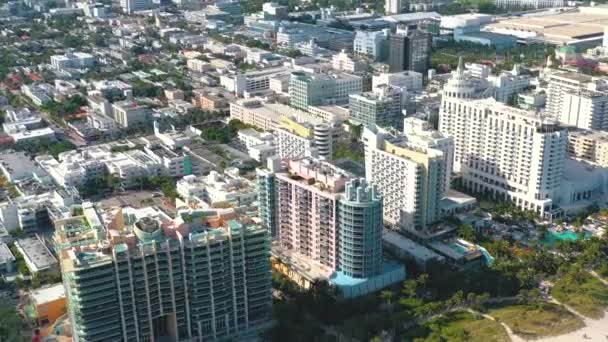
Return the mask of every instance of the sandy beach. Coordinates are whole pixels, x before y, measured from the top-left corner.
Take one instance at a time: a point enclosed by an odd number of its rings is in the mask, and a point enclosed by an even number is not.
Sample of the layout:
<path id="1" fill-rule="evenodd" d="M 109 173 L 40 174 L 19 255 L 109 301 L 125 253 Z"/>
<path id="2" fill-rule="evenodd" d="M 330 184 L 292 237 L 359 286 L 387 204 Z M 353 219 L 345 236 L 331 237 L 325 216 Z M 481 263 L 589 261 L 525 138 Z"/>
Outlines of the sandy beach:
<path id="1" fill-rule="evenodd" d="M 515 342 L 528 342 L 532 341 L 537 342 L 568 342 L 591 341 L 608 341 L 608 313 L 602 319 L 596 320 L 585 318 L 584 321 L 586 326 L 574 332 L 563 335 L 533 340 L 526 340 L 515 335 L 509 334 L 512 341 Z M 586 339 L 584 336 L 586 333 Z"/>

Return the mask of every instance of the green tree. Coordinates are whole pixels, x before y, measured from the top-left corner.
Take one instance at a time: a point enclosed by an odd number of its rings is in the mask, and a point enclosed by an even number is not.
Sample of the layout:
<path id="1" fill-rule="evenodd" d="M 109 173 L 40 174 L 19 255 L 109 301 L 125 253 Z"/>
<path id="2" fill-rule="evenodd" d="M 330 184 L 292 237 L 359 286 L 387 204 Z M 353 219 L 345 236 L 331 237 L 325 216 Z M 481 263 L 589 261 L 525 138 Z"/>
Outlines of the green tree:
<path id="1" fill-rule="evenodd" d="M 21 320 L 14 307 L 12 307 L 7 304 L 2 302 L 0 305 L 0 337 L 2 340 L 14 342 L 25 342 L 29 340 L 29 336 L 24 335 L 23 323 Z"/>

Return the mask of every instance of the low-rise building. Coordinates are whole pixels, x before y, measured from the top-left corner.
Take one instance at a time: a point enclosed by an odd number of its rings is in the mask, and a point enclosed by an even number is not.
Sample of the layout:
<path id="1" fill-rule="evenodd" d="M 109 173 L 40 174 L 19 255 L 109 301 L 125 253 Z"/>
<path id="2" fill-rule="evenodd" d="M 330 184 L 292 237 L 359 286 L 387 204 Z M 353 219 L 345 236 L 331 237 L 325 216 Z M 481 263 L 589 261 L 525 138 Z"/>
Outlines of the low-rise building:
<path id="1" fill-rule="evenodd" d="M 219 95 L 208 93 L 199 93 L 194 96 L 192 100 L 192 104 L 197 107 L 206 110 L 222 110 L 228 108 L 229 102 L 225 97 Z"/>
<path id="2" fill-rule="evenodd" d="M 16 259 L 10 250 L 10 249 L 6 243 L 0 241 L 0 274 L 9 273 L 15 272 L 16 268 Z"/>
<path id="3" fill-rule="evenodd" d="M 80 52 L 72 52 L 61 55 L 54 55 L 50 57 L 51 65 L 56 69 L 66 69 L 64 68 L 80 69 L 87 68 L 93 66 L 95 62 L 94 56 L 88 53 Z"/>
<path id="4" fill-rule="evenodd" d="M 337 54 L 332 57 L 332 65 L 333 69 L 346 72 L 353 73 L 357 73 L 366 71 L 367 67 L 367 63 L 360 59 L 355 58 L 344 51 L 344 50 Z"/>
<path id="5" fill-rule="evenodd" d="M 229 207 L 239 207 L 250 206 L 257 198 L 257 193 L 252 183 L 246 179 L 239 176 L 237 169 L 229 169 L 224 174 L 220 174 L 215 171 L 211 171 L 209 175 L 203 177 L 199 177 L 192 175 L 186 176 L 177 182 L 177 192 L 185 199 L 190 200 L 201 201 L 214 208 Z"/>
<path id="6" fill-rule="evenodd" d="M 27 85 L 25 84 L 21 86 L 21 92 L 32 101 L 35 105 L 40 106 L 44 105 L 48 102 L 52 101 L 55 91 L 53 86 L 43 83 L 39 83 L 37 84 L 33 84 Z"/>
<path id="7" fill-rule="evenodd" d="M 132 101 L 123 101 L 112 104 L 113 112 L 113 117 L 116 122 L 119 126 L 124 128 L 136 126 L 139 124 L 145 123 L 147 118 L 148 107 L 138 105 L 138 104 Z"/>
<path id="8" fill-rule="evenodd" d="M 42 327 L 54 324 L 58 318 L 66 314 L 67 308 L 65 289 L 62 283 L 56 283 L 58 284 L 51 285 L 36 289 L 30 292 L 28 298 L 29 302 L 27 304 L 33 314 L 38 326 Z"/>
<path id="9" fill-rule="evenodd" d="M 57 260 L 46 246 L 42 239 L 37 235 L 18 239 L 14 242 L 16 248 L 22 256 L 29 271 L 33 274 L 45 271 L 53 271 L 58 270 L 58 262 Z"/>

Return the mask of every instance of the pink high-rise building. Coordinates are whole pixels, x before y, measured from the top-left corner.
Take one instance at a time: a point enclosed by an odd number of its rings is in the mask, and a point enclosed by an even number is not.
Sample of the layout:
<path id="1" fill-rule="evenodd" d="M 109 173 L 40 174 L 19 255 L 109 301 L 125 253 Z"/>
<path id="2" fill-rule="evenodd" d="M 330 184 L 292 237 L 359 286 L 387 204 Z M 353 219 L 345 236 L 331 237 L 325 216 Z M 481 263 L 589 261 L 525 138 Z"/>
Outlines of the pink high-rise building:
<path id="1" fill-rule="evenodd" d="M 282 247 L 297 253 L 335 270 L 338 264 L 338 221 L 337 204 L 346 183 L 351 177 L 348 173 L 328 163 L 308 158 L 288 162 L 288 166 L 285 172 L 276 173 L 277 189 L 278 239 Z"/>

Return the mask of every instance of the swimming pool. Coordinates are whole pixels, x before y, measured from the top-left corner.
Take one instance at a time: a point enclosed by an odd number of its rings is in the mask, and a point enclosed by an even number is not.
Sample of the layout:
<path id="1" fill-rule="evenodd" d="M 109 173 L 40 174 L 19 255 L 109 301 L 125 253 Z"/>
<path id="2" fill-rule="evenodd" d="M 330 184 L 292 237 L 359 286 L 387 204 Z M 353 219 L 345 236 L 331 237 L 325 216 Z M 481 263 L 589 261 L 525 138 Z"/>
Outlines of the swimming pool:
<path id="1" fill-rule="evenodd" d="M 567 231 L 559 233 L 548 231 L 545 236 L 541 242 L 543 245 L 551 247 L 555 245 L 559 241 L 576 241 L 580 238 L 580 234 L 572 231 Z M 589 238 L 592 234 L 585 232 L 584 234 L 584 238 Z"/>

